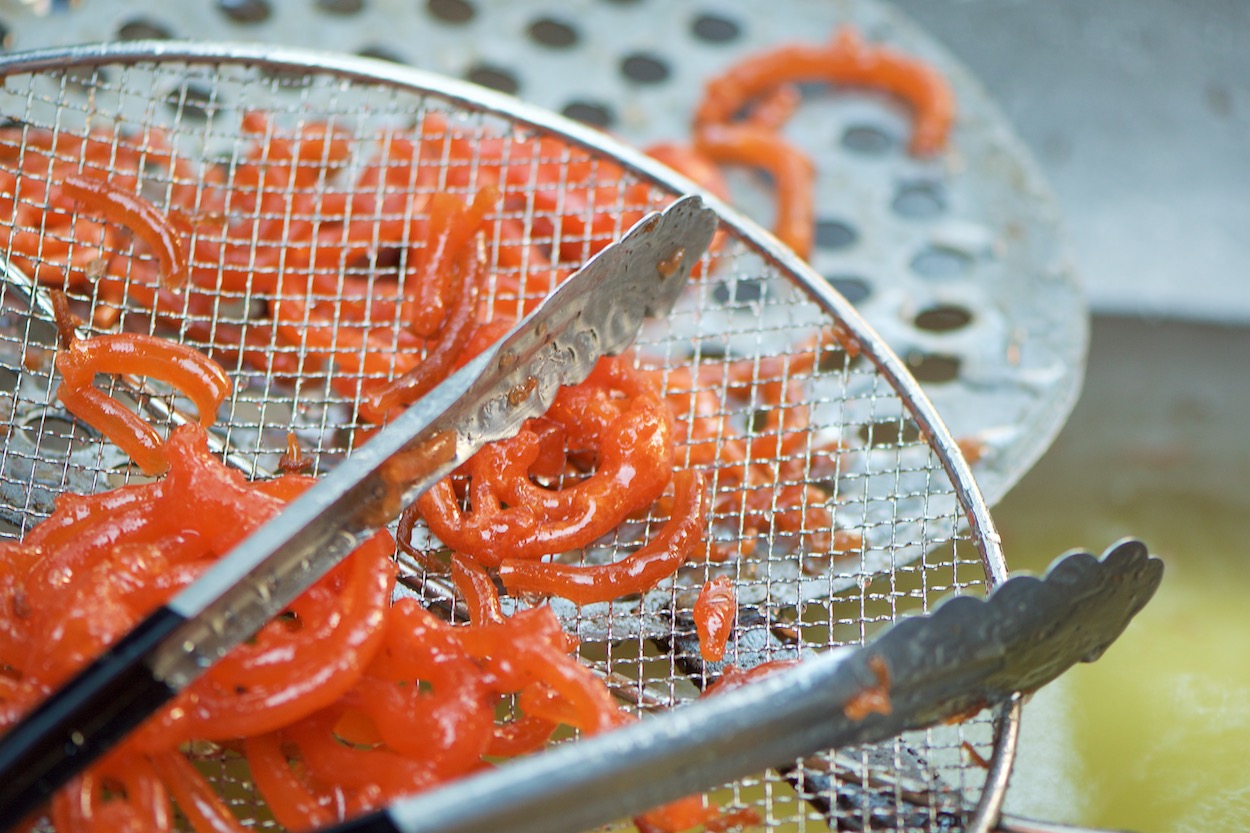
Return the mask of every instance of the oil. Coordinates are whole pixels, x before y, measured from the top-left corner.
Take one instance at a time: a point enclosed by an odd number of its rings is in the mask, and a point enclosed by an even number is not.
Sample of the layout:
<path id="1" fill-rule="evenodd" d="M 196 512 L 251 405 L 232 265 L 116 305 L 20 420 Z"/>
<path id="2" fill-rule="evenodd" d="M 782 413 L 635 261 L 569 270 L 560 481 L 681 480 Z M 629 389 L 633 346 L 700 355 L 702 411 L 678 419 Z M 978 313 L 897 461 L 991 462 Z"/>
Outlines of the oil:
<path id="1" fill-rule="evenodd" d="M 1244 367 L 1250 348 L 1250 329 L 1134 319 L 1095 319 L 1086 386 L 1075 412 L 1051 451 L 994 511 L 1011 569 L 1040 571 L 1059 553 L 1076 546 L 1099 551 L 1126 534 L 1141 538 L 1166 564 L 1160 592 L 1098 662 L 1073 669 L 1026 705 L 1020 753 L 1007 800 L 1008 811 L 1048 820 L 1149 833 L 1217 832 L 1250 830 L 1250 782 L 1243 763 L 1250 746 L 1250 548 L 1245 544 L 1250 495 L 1245 485 L 1250 446 L 1243 429 L 1250 398 Z"/>

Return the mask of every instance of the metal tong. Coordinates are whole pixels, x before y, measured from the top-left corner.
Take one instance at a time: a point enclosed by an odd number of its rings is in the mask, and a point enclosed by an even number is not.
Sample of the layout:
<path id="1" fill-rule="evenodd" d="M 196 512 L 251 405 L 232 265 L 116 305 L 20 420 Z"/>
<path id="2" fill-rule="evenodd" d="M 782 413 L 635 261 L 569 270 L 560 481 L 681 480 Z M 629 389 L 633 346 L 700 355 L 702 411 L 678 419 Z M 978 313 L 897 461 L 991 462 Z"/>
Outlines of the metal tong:
<path id="1" fill-rule="evenodd" d="M 621 240 L 607 247 L 560 286 L 505 337 L 462 368 L 393 421 L 271 521 L 264 525 L 45 701 L 0 740 L 0 828 L 9 829 L 238 644 L 247 639 L 374 532 L 396 518 L 403 506 L 464 462 L 484 444 L 513 435 L 525 420 L 545 412 L 560 386 L 583 381 L 600 357 L 620 353 L 633 342 L 645 318 L 667 314 L 711 241 L 717 217 L 698 197 L 686 197 L 638 222 Z"/>
<path id="2" fill-rule="evenodd" d="M 901 620 L 862 647 L 831 650 L 748 685 L 599 736 L 567 744 L 399 802 L 331 829 L 332 833 L 484 833 L 505 829 L 513 833 L 577 833 L 771 767 L 792 765 L 796 758 L 825 750 L 885 740 L 904 732 L 966 717 L 986 707 L 1041 688 L 1075 663 L 1097 660 L 1153 595 L 1161 581 L 1163 566 L 1140 542 L 1126 539 L 1099 558 L 1081 551 L 1061 557 L 1042 578 L 1022 575 L 1007 580 L 984 599 L 959 595 L 944 600 L 932 613 Z M 1014 820 L 1002 829 L 1045 831 L 1067 828 Z"/>

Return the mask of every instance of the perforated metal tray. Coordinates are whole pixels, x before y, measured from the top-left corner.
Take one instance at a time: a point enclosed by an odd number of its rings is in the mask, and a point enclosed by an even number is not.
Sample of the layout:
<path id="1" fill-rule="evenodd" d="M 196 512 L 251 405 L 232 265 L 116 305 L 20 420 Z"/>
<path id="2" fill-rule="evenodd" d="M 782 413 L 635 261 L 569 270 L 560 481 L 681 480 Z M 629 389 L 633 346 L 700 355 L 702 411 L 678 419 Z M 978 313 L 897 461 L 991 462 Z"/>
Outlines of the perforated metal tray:
<path id="1" fill-rule="evenodd" d="M 605 129 L 634 144 L 685 137 L 705 81 L 745 55 L 793 41 L 820 42 L 844 24 L 932 63 L 950 80 L 959 110 L 951 152 L 931 162 L 906 155 L 907 113 L 897 104 L 874 95 L 811 89 L 786 134 L 817 162 L 817 230 L 812 265 L 852 302 L 918 378 L 955 436 L 981 457 L 974 467 L 980 488 L 992 505 L 1014 484 L 1051 442 L 1078 396 L 1088 335 L 1085 303 L 1068 254 L 1055 201 L 1022 145 L 977 81 L 950 54 L 893 8 L 873 0 L 789 0 L 768 4 L 739 0 L 710 4 L 639 0 L 320 0 L 303 4 L 276 0 L 220 0 L 172 5 L 160 0 L 133 0 L 124 4 L 98 2 L 31 4 L 0 12 L 10 48 L 22 49 L 105 40 L 161 37 L 242 40 L 320 48 L 380 57 L 483 84 Z M 733 180 L 735 204 L 760 221 L 769 221 L 768 191 L 759 180 L 745 174 Z"/>

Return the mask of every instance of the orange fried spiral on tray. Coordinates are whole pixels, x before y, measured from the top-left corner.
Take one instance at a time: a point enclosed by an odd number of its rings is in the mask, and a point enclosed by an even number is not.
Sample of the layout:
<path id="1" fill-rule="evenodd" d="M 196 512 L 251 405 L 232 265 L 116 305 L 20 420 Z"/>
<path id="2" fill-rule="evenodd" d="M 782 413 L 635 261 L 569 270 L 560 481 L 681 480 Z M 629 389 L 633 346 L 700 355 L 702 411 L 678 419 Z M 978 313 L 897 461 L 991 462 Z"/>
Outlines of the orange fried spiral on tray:
<path id="1" fill-rule="evenodd" d="M 769 173 L 774 183 L 776 210 L 774 234 L 802 257 L 809 257 L 813 240 L 812 162 L 782 134 L 782 128 L 797 103 L 796 84 L 815 82 L 880 90 L 908 102 L 915 116 L 910 150 L 918 156 L 931 156 L 943 150 L 953 121 L 955 100 L 945 79 L 925 63 L 889 48 L 865 43 L 854 29 L 843 26 L 826 45 L 788 44 L 743 60 L 706 84 L 705 94 L 693 117 L 694 149 L 717 164 L 759 168 Z"/>
<path id="2" fill-rule="evenodd" d="M 855 29 L 848 26 L 839 29 L 829 43 L 823 45 L 787 44 L 740 61 L 723 74 L 707 83 L 704 98 L 694 114 L 695 128 L 729 122 L 752 101 L 769 95 L 779 88 L 805 82 L 819 82 L 876 89 L 898 97 L 911 106 L 915 116 L 911 148 L 917 156 L 938 153 L 944 147 L 953 121 L 955 108 L 953 94 L 944 77 L 922 61 L 885 46 L 866 43 Z M 766 118 L 775 126 L 780 119 Z"/>
<path id="3" fill-rule="evenodd" d="M 418 512 L 442 543 L 485 566 L 496 568 L 510 592 L 557 594 L 583 604 L 641 592 L 676 571 L 702 541 L 704 490 L 701 477 L 693 472 L 678 473 L 671 516 L 663 531 L 650 544 L 614 564 L 582 567 L 546 562 L 543 557 L 586 547 L 659 499 L 673 477 L 673 417 L 653 382 L 621 358 L 603 359 L 584 383 L 561 390 L 545 417 L 530 421 L 515 437 L 486 447 L 466 464 L 468 508 L 464 509 L 453 479 L 447 478 L 421 497 L 409 512 Z M 591 470 L 557 489 L 535 483 L 534 477 L 559 478 L 568 465 L 566 446 L 589 458 Z"/>

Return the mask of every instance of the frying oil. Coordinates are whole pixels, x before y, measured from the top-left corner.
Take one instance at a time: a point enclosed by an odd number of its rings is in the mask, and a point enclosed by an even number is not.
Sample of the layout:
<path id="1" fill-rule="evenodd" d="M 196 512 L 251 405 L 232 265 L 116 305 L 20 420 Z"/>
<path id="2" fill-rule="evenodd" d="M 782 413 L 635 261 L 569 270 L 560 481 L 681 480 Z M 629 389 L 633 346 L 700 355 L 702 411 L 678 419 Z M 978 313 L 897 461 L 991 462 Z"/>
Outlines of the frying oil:
<path id="1" fill-rule="evenodd" d="M 1250 619 L 1245 596 L 1250 587 L 1250 547 L 1246 546 L 1250 496 L 1244 485 L 1250 451 L 1243 426 L 1250 400 L 1243 364 L 1250 351 L 1250 330 L 1124 319 L 1095 319 L 1087 382 L 1079 405 L 1052 450 L 994 511 L 1011 569 L 1040 571 L 1058 554 L 1076 546 L 1098 552 L 1126 534 L 1142 539 L 1167 565 L 1160 591 L 1101 660 L 1074 668 L 1025 707 L 1021 748 L 1007 800 L 1008 811 L 1049 820 L 1150 833 L 1220 832 L 1250 830 L 1250 781 L 1244 759 L 1250 747 Z"/>
<path id="2" fill-rule="evenodd" d="M 1165 507 L 1139 501 L 1140 516 L 1126 529 L 1109 523 L 1101 535 L 1110 541 L 1131 529 L 1165 559 L 1167 572 L 1159 592 L 1114 646 L 1096 663 L 1075 668 L 1052 687 L 1038 693 L 1026 708 L 1024 737 L 1008 807 L 1038 817 L 1141 832 L 1250 830 L 1250 784 L 1245 777 L 1244 756 L 1250 745 L 1250 667 L 1245 590 L 1250 584 L 1250 560 L 1235 557 L 1229 543 L 1244 537 L 1243 514 L 1201 500 L 1188 505 L 1172 498 Z M 1000 511 L 1001 523 L 1009 540 L 1027 533 L 1031 541 L 1029 551 L 1015 550 L 1020 562 L 1061 551 L 1057 535 Z M 1160 524 L 1178 510 L 1202 530 L 1179 540 Z M 1046 782 L 1062 782 L 1071 793 L 1056 793 L 1045 788 Z M 1047 750 L 1056 744 L 1068 753 L 1057 758 Z M 1219 513 L 1228 520 L 1212 525 L 1209 516 Z"/>

